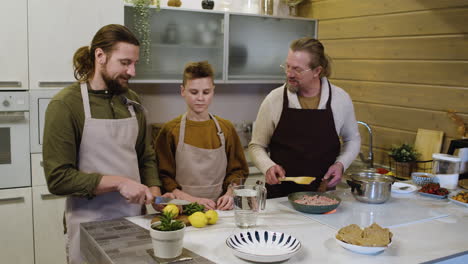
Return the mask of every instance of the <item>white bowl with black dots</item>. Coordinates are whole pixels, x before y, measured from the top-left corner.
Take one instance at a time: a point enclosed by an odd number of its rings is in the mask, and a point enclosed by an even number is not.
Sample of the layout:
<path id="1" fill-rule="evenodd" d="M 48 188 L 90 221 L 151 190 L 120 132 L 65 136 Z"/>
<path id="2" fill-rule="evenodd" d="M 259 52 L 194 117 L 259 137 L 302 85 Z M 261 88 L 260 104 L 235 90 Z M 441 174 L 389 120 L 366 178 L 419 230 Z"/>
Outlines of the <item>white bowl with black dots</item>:
<path id="1" fill-rule="evenodd" d="M 287 260 L 300 251 L 301 247 L 300 241 L 291 235 L 280 232 L 261 230 L 249 230 L 233 234 L 226 239 L 227 246 L 232 250 L 233 254 L 240 258 L 251 261 L 268 263 L 269 262 L 277 262 Z"/>

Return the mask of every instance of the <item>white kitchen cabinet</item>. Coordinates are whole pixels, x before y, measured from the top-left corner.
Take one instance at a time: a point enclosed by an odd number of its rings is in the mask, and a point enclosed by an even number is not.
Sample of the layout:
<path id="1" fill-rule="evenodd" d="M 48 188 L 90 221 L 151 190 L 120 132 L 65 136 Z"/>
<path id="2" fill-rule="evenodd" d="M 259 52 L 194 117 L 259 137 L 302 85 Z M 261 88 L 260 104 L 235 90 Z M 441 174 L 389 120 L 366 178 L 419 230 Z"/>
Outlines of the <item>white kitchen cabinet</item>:
<path id="1" fill-rule="evenodd" d="M 44 172 L 43 165 L 42 153 L 38 153 L 34 154 L 31 154 L 31 176 L 32 186 L 43 186 L 47 184 L 45 178 Z"/>
<path id="2" fill-rule="evenodd" d="M 143 58 L 137 67 L 137 73 L 132 82 L 139 83 L 181 83 L 184 66 L 187 62 L 207 60 L 215 69 L 215 82 L 220 83 L 283 83 L 285 76 L 280 66 L 285 60 L 290 42 L 295 39 L 302 37 L 317 37 L 317 22 L 313 19 L 290 17 L 278 17 L 207 10 L 191 10 L 180 8 L 165 7 L 157 11 L 152 8 L 151 27 L 151 59 L 149 64 L 144 63 Z M 134 22 L 134 8 L 130 5 L 125 5 L 125 23 L 133 32 L 137 32 L 137 28 Z"/>
<path id="3" fill-rule="evenodd" d="M 73 55 L 78 48 L 90 45 L 93 37 L 98 30 L 103 26 L 109 24 L 123 24 L 124 19 L 123 8 L 124 4 L 122 0 L 78 0 L 28 0 L 29 49 L 30 81 L 30 88 L 33 89 L 45 87 L 63 87 L 74 81 L 72 62 Z"/>
<path id="4" fill-rule="evenodd" d="M 27 8 L 27 0 L 16 0 L 14 1 L 2 1 L 2 6 L 0 9 L 0 35 L 2 39 L 0 49 L 0 90 L 21 90 L 28 89 L 28 49 Z"/>
<path id="5" fill-rule="evenodd" d="M 32 191 L 33 195 L 33 204 L 34 234 L 35 264 L 66 264 L 65 238 L 64 235 L 63 220 L 65 205 L 65 197 L 50 194 L 46 186 L 35 186 Z"/>
<path id="6" fill-rule="evenodd" d="M 34 263 L 33 234 L 32 200 L 31 197 L 31 188 L 18 188 L 14 189 L 6 189 L 0 190 L 0 210 L 1 214 L 0 221 L 0 254 L 2 263 L 29 264 Z"/>

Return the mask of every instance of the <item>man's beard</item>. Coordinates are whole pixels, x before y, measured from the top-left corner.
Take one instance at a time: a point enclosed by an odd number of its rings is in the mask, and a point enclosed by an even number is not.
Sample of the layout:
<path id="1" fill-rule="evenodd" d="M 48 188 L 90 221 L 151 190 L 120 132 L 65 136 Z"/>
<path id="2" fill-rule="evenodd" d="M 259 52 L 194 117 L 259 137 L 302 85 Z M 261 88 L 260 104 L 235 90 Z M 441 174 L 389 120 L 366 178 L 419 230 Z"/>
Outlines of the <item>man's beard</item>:
<path id="1" fill-rule="evenodd" d="M 123 85 L 120 83 L 119 83 L 118 79 L 113 79 L 106 73 L 108 72 L 103 71 L 102 73 L 102 77 L 106 85 L 108 90 L 113 94 L 118 95 L 125 93 L 128 91 L 128 83 L 127 83 Z M 119 75 L 117 78 L 121 77 L 123 77 Z"/>
<path id="2" fill-rule="evenodd" d="M 289 84 L 288 79 L 286 81 L 286 87 L 289 91 L 293 93 L 297 93 L 299 91 L 300 87 L 298 86 L 293 85 Z"/>

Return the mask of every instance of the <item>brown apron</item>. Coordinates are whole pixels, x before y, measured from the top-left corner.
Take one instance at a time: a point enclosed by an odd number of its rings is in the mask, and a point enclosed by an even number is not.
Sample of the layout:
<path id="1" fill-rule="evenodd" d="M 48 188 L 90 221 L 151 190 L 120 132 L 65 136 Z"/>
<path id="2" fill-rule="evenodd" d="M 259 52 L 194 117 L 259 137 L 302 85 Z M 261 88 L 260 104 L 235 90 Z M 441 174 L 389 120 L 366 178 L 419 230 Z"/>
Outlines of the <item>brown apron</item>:
<path id="1" fill-rule="evenodd" d="M 271 141 L 269 146 L 271 159 L 277 164 L 284 168 L 288 177 L 307 176 L 317 177 L 317 180 L 308 185 L 300 185 L 293 182 L 283 182 L 280 184 L 272 185 L 266 184 L 268 198 L 283 197 L 293 192 L 306 191 L 316 191 L 324 175 L 335 161 L 340 152 L 340 143 L 339 138 L 336 132 L 331 104 L 332 97 L 331 86 L 328 81 L 329 93 L 329 97 L 326 105 L 326 109 L 299 109 L 289 108 L 289 105 L 286 86 L 284 87 L 283 102 L 283 107 L 280 120 L 272 136 Z"/>
<path id="2" fill-rule="evenodd" d="M 214 121 L 217 129 L 217 133 L 220 139 L 221 145 L 218 149 L 208 149 L 198 148 L 185 143 L 186 113 L 181 118 L 178 146 L 176 150 L 176 180 L 182 188 L 183 191 L 193 196 L 210 199 L 214 201 L 222 194 L 222 187 L 226 174 L 227 162 L 227 158 L 225 150 L 225 138 L 223 133 L 216 118 L 210 114 L 210 118 Z"/>
<path id="3" fill-rule="evenodd" d="M 91 113 L 87 88 L 85 83 L 82 83 L 80 88 L 82 96 L 85 116 L 85 120 L 79 152 L 78 167 L 80 171 L 88 173 L 99 173 L 107 175 L 117 175 L 126 177 L 140 183 L 140 178 L 137 155 L 135 149 L 139 126 L 135 114 L 133 106 L 129 105 L 128 109 L 131 114 L 131 118 L 117 119 L 95 119 L 91 117 Z M 131 204 L 118 192 L 110 192 L 96 196 L 92 199 L 71 196 L 67 197 L 65 212 L 68 236 L 68 251 L 69 263 L 74 264 L 80 264 L 85 263 L 80 252 L 80 223 L 107 220 L 130 216 L 140 215 L 142 206 L 138 204 Z"/>

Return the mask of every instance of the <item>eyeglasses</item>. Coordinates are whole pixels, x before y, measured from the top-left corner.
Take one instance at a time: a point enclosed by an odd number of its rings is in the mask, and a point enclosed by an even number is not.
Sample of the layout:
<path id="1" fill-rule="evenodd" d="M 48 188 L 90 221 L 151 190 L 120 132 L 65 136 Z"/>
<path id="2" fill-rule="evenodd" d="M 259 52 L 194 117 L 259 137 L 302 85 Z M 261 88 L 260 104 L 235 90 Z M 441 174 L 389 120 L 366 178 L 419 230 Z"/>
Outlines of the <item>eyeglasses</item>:
<path id="1" fill-rule="evenodd" d="M 294 74 L 299 76 L 304 73 L 313 70 L 310 68 L 303 70 L 299 68 L 290 68 L 288 64 L 284 63 L 285 64 L 281 64 L 280 66 L 286 74 L 289 72 L 293 73 Z"/>

